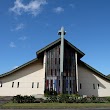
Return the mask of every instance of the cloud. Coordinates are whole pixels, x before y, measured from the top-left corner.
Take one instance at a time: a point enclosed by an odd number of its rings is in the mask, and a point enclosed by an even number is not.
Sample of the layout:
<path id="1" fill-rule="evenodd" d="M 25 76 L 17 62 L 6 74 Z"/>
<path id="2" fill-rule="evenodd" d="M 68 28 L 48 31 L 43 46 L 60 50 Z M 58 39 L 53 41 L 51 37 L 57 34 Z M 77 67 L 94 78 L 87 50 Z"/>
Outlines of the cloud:
<path id="1" fill-rule="evenodd" d="M 27 37 L 25 36 L 21 37 L 18 39 L 23 41 L 27 39 Z"/>
<path id="2" fill-rule="evenodd" d="M 16 46 L 14 42 L 10 42 L 9 46 L 12 48 L 15 48 Z"/>
<path id="3" fill-rule="evenodd" d="M 22 13 L 26 13 L 30 14 L 34 16 L 37 16 L 41 11 L 41 6 L 47 4 L 46 0 L 33 0 L 31 1 L 27 4 L 23 4 L 22 1 L 24 0 L 17 0 L 14 2 L 14 6 L 12 8 L 8 9 L 18 15 L 22 15 Z"/>
<path id="4" fill-rule="evenodd" d="M 20 30 L 24 28 L 24 24 L 22 23 L 21 23 L 17 25 L 15 29 L 16 30 Z"/>
<path id="5" fill-rule="evenodd" d="M 58 8 L 54 8 L 54 12 L 56 13 L 60 13 L 64 11 L 65 10 L 61 7 L 56 7 Z"/>
<path id="6" fill-rule="evenodd" d="M 24 28 L 24 24 L 22 23 L 19 24 L 18 23 L 14 29 L 11 29 L 11 31 L 15 31 L 22 30 Z"/>

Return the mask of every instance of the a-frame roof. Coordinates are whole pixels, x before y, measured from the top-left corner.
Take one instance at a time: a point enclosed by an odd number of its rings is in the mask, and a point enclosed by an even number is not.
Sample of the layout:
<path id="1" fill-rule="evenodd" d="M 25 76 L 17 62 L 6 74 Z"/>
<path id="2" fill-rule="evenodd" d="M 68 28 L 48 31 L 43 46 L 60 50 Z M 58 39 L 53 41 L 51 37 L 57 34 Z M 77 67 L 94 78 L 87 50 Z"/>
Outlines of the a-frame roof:
<path id="1" fill-rule="evenodd" d="M 10 71 L 0 75 L 0 79 L 1 78 L 5 76 L 9 75 L 25 67 L 32 63 L 36 62 L 38 59 L 39 58 L 36 58 L 32 60 L 14 69 Z M 109 81 L 110 81 L 110 79 L 106 76 L 92 67 L 86 63 L 80 60 L 80 62 L 88 68 L 95 72 L 96 74 L 100 76 Z M 56 44 L 61 42 L 61 38 L 58 39 L 45 47 L 35 53 L 37 53 L 37 55 L 44 52 L 45 51 L 51 47 L 55 45 L 56 45 Z M 82 56 L 86 55 L 85 54 L 73 45 L 65 39 L 64 38 L 65 43 L 66 43 L 70 46 L 77 52 Z"/>
<path id="2" fill-rule="evenodd" d="M 91 66 L 84 62 L 80 60 L 80 64 L 81 63 L 92 71 L 96 73 L 97 75 L 109 81 L 110 81 L 110 78 L 105 75 Z"/>
<path id="3" fill-rule="evenodd" d="M 16 68 L 10 71 L 0 75 L 0 78 L 11 74 L 23 68 L 32 63 L 33 63 L 39 59 L 36 58 L 32 60 Z"/>
<path id="4" fill-rule="evenodd" d="M 61 42 L 61 38 L 60 38 L 55 41 L 46 46 L 35 53 L 38 55 L 42 53 L 53 46 Z M 65 39 L 64 38 L 64 43 L 66 43 L 73 49 L 77 52 L 78 52 L 78 55 L 79 53 L 82 58 L 85 54 L 80 50 L 68 41 Z"/>

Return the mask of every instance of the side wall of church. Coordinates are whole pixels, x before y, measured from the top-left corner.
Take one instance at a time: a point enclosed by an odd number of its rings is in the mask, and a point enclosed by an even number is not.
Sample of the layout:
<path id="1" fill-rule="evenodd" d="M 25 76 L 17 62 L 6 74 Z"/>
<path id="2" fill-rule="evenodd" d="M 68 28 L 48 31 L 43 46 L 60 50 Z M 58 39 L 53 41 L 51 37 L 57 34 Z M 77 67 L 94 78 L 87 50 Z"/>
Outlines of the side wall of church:
<path id="1" fill-rule="evenodd" d="M 79 75 L 79 79 L 78 77 L 79 81 L 78 80 L 79 84 L 79 94 L 82 95 L 92 96 L 92 95 L 101 97 L 106 96 L 110 96 L 110 81 L 106 80 L 108 79 L 102 78 L 102 77 L 98 75 L 94 72 L 88 68 L 81 64 L 79 64 L 78 67 Z"/>
<path id="2" fill-rule="evenodd" d="M 26 66 L 19 70 L 9 75 L 5 76 L 1 78 L 0 79 L 0 83 L 1 81 L 2 85 L 0 85 L 0 96 L 14 96 L 19 94 L 24 95 L 31 95 L 42 94 L 40 95 L 44 94 L 44 83 L 45 75 L 45 71 L 43 67 L 43 64 L 41 60 L 38 60 L 32 63 L 27 66 Z"/>

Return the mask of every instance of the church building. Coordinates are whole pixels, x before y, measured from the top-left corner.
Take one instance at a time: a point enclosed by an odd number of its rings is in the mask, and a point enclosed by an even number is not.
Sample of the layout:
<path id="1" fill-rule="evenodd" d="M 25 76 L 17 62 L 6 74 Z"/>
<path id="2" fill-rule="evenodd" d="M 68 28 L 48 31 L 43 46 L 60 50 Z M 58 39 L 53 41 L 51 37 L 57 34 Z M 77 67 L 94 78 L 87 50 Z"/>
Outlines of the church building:
<path id="1" fill-rule="evenodd" d="M 36 52 L 36 56 L 38 57 L 18 67 L 13 70 L 6 73 L 0 75 L 0 96 L 13 96 L 21 94 L 22 95 L 44 95 L 44 91 L 47 90 L 53 90 L 57 92 L 59 94 L 74 94 L 78 93 L 79 95 L 83 95 L 92 96 L 92 95 L 100 97 L 106 96 L 110 96 L 110 79 L 100 72 L 81 60 L 81 59 L 85 54 L 80 50 L 72 44 L 65 39 L 64 37 L 65 33 L 63 26 L 60 31 L 58 33 L 61 37 L 55 41 Z"/>

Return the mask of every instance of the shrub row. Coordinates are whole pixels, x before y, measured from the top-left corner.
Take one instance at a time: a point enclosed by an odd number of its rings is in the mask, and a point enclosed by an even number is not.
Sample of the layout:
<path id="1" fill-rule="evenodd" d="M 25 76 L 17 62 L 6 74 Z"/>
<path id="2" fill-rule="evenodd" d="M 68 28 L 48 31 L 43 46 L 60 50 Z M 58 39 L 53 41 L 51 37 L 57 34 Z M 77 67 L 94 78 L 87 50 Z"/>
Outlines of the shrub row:
<path id="1" fill-rule="evenodd" d="M 106 98 L 107 97 L 94 97 L 96 96 L 88 97 L 84 97 L 84 98 L 80 96 L 76 95 L 69 95 L 61 94 L 63 95 L 53 96 L 49 96 L 45 99 L 47 100 L 44 100 L 44 103 L 50 103 L 54 102 L 63 103 L 105 103 L 110 102 L 110 97 Z"/>
<path id="2" fill-rule="evenodd" d="M 13 97 L 13 102 L 16 103 L 42 103 L 40 102 L 45 103 L 52 103 L 56 102 L 61 103 L 103 103 L 110 102 L 110 97 L 105 98 L 107 97 L 100 98 L 102 97 L 96 97 L 94 96 L 90 97 L 86 97 L 84 98 L 80 96 L 76 95 L 60 94 L 62 95 L 56 95 L 58 96 L 53 95 L 49 95 L 51 96 L 48 95 L 45 99 L 40 98 L 36 98 L 33 96 L 24 96 L 18 95 Z"/>
<path id="3" fill-rule="evenodd" d="M 14 96 L 12 100 L 14 103 L 34 103 L 36 99 L 35 98 L 34 96 L 26 96 L 28 95 L 24 96 L 18 95 L 16 96 Z"/>

